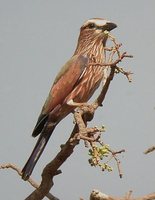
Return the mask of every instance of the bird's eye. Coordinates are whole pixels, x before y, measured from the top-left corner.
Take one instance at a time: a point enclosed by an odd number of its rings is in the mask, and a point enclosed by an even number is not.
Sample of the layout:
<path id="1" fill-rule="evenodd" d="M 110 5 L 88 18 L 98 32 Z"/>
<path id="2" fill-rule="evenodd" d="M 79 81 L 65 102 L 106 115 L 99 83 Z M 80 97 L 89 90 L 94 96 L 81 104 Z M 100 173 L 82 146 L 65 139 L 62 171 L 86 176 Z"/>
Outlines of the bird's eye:
<path id="1" fill-rule="evenodd" d="M 93 23 L 91 23 L 87 26 L 91 29 L 95 28 L 95 24 Z"/>

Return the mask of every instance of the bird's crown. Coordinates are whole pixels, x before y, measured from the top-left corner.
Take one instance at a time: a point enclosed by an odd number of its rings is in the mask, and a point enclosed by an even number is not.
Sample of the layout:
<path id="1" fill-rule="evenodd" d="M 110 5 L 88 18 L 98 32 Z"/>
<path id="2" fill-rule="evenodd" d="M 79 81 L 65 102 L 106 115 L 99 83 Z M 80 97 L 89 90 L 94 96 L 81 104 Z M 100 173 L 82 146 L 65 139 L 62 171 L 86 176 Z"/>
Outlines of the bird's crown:
<path id="1" fill-rule="evenodd" d="M 83 24 L 84 25 L 80 28 L 85 29 L 85 28 L 92 29 L 103 29 L 109 31 L 110 31 L 118 26 L 116 24 L 111 22 L 111 21 L 101 18 L 93 18 L 88 20 Z"/>

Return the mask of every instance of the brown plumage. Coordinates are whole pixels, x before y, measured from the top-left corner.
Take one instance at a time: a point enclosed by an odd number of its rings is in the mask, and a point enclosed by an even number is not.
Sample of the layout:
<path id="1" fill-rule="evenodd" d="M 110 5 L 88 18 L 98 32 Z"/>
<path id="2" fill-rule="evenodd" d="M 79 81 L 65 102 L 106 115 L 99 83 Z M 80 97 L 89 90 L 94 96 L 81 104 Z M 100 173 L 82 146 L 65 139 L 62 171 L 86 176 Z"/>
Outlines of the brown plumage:
<path id="1" fill-rule="evenodd" d="M 29 158 L 22 171 L 22 179 L 27 180 L 31 174 L 35 165 L 43 151 L 50 137 L 56 126 L 59 122 L 76 108 L 76 103 L 80 103 L 87 102 L 99 86 L 103 78 L 104 72 L 102 66 L 98 65 L 93 65 L 96 63 L 103 63 L 105 59 L 104 52 L 104 48 L 106 44 L 107 36 L 104 32 L 105 30 L 110 31 L 118 26 L 115 24 L 103 19 L 98 18 L 94 18 L 89 20 L 85 22 L 81 28 L 79 37 L 77 47 L 74 54 L 68 62 L 63 66 L 61 70 L 57 76 L 49 93 L 49 95 L 44 105 L 35 127 L 32 134 L 34 137 L 40 134 L 39 138 Z M 92 66 L 90 63 L 94 63 Z"/>

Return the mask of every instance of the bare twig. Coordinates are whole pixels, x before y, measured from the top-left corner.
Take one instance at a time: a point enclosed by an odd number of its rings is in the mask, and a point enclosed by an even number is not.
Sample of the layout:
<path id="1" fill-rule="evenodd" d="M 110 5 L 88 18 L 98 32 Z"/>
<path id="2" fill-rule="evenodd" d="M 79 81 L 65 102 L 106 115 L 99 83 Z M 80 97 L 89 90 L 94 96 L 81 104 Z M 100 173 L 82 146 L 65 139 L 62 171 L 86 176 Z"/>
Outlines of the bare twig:
<path id="1" fill-rule="evenodd" d="M 125 194 L 125 198 L 126 200 L 130 200 L 132 196 L 133 191 L 131 190 L 129 191 Z"/>
<path id="2" fill-rule="evenodd" d="M 118 151 L 114 151 L 110 149 L 109 150 L 111 153 L 111 157 L 110 158 L 107 162 L 107 163 L 112 159 L 114 158 L 116 162 L 119 175 L 120 178 L 122 178 L 123 174 L 121 166 L 121 162 L 117 157 L 117 155 L 125 152 L 125 150 L 123 149 Z"/>
<path id="3" fill-rule="evenodd" d="M 8 168 L 12 169 L 17 172 L 19 176 L 22 176 L 22 173 L 20 167 L 19 169 L 16 165 L 9 163 L 5 163 L 7 164 L 2 164 L 0 165 L 0 169 L 8 169 Z M 39 186 L 32 178 L 29 178 L 28 181 L 33 187 L 37 189 Z M 48 199 L 53 200 L 60 200 L 51 194 L 49 193 L 48 193 L 46 196 Z"/>
<path id="4" fill-rule="evenodd" d="M 130 71 L 126 71 L 122 68 L 120 67 L 116 67 L 117 72 L 116 70 L 115 73 L 120 73 L 124 74 L 127 78 L 129 82 L 132 82 L 132 78 L 131 75 L 134 74 Z"/>
<path id="5" fill-rule="evenodd" d="M 155 150 L 155 146 L 151 146 L 153 147 L 149 147 L 146 151 L 145 149 L 144 154 L 147 154 L 153 152 Z"/>
<path id="6" fill-rule="evenodd" d="M 97 66 L 97 65 L 105 67 L 107 66 L 112 67 L 116 67 L 117 64 L 123 60 L 123 58 L 133 58 L 133 56 L 132 55 L 128 55 L 127 52 L 125 52 L 121 54 L 119 58 L 118 56 L 118 60 L 117 58 L 114 62 L 104 63 L 89 63 L 89 65 L 93 65 Z"/>

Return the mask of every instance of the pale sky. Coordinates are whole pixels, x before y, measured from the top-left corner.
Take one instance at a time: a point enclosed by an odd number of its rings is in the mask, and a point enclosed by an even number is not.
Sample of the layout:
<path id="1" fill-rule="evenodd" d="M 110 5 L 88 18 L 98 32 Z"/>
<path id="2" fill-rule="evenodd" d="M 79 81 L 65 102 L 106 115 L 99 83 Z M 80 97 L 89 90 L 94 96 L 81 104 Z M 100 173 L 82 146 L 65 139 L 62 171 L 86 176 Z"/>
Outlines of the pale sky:
<path id="1" fill-rule="evenodd" d="M 120 0 L 115 1 L 95 0 L 80 0 L 76 1 L 70 0 L 63 1 L 41 0 L 28 1 L 19 0 L 0 0 L 0 67 L 1 71 L 0 76 L 0 132 L 1 136 L 0 145 L 0 163 L 12 162 L 22 169 L 36 142 L 36 138 L 31 138 L 31 133 L 34 127 L 43 104 L 46 98 L 52 83 L 57 73 L 61 67 L 72 55 L 75 49 L 79 33 L 80 26 L 89 18 L 98 17 L 105 18 L 119 25 L 113 32 L 119 42 L 123 43 L 123 50 L 127 51 L 135 57 L 131 60 L 125 60 L 121 65 L 126 69 L 134 72 L 132 83 L 128 83 L 124 76 L 120 75 L 116 76 L 111 85 L 105 100 L 103 107 L 96 112 L 94 120 L 91 125 L 105 125 L 107 130 L 104 136 L 104 142 L 109 144 L 115 150 L 125 149 L 126 153 L 122 154 L 120 157 L 124 174 L 122 179 L 119 178 L 115 163 L 111 163 L 114 169 L 112 173 L 105 173 L 96 168 L 90 167 L 88 163 L 88 151 L 84 146 L 82 141 L 76 148 L 74 153 L 61 168 L 62 174 L 54 178 L 54 186 L 51 192 L 61 199 L 79 199 L 80 196 L 87 200 L 91 191 L 94 187 L 105 193 L 118 196 L 122 196 L 131 189 L 137 197 L 138 196 L 155 192 L 155 177 L 154 168 L 155 164 L 154 153 L 147 156 L 142 153 L 148 146 L 155 145 L 155 125 L 154 121 L 155 117 L 155 66 L 154 62 L 155 36 L 155 0 L 128 1 Z M 40 182 L 42 169 L 54 156 L 68 137 L 73 127 L 72 120 L 72 114 L 67 119 L 63 120 L 58 126 L 54 132 L 44 152 L 36 166 L 32 175 L 33 180 Z M 0 172 L 0 193 L 1 199 L 9 200 L 12 199 L 20 200 L 25 198 L 33 189 L 28 183 L 23 181 L 13 170 L 5 170 Z"/>

